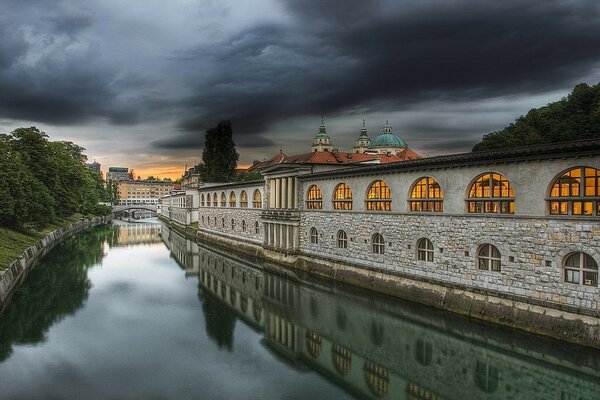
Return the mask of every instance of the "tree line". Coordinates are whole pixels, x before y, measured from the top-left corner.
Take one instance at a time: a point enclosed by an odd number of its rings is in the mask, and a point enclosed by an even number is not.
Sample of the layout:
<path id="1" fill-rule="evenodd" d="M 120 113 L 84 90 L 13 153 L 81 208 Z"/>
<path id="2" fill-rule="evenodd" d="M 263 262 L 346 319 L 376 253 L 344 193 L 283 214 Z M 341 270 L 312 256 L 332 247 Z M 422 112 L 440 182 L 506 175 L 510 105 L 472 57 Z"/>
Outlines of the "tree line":
<path id="1" fill-rule="evenodd" d="M 490 133 L 484 136 L 482 141 L 474 147 L 473 151 L 495 150 L 537 144 L 546 144 L 583 139 L 600 138 L 600 83 L 592 86 L 582 83 L 575 86 L 572 92 L 566 97 L 558 101 L 550 103 L 543 107 L 531 109 L 525 116 L 521 116 L 502 130 Z"/>
<path id="2" fill-rule="evenodd" d="M 61 217 L 67 217 L 75 213 L 92 214 L 104 214 L 111 212 L 109 208 L 97 203 L 108 198 L 102 177 L 99 173 L 88 168 L 85 164 L 87 157 L 83 154 L 84 148 L 67 141 L 50 141 L 45 133 L 34 127 L 19 128 L 8 134 L 0 134 L 0 226 L 21 226 L 25 224 L 32 224 L 43 226 Z"/>

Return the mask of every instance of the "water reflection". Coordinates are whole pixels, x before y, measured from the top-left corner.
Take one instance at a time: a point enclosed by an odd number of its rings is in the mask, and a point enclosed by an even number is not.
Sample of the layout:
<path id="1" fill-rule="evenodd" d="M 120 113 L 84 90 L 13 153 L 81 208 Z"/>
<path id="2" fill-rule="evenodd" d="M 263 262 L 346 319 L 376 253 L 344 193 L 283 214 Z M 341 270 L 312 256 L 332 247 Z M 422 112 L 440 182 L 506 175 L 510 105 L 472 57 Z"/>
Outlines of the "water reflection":
<path id="1" fill-rule="evenodd" d="M 444 399 L 596 399 L 600 390 L 600 352 L 494 326 L 419 306 L 300 276 L 289 277 L 289 272 L 282 270 L 280 275 L 265 271 L 263 261 L 227 254 L 194 243 L 163 227 L 162 238 L 189 277 L 197 274 L 206 320 L 206 331 L 219 345 L 230 349 L 236 318 L 264 333 L 263 345 L 294 368 L 311 368 L 357 398 Z"/>
<path id="2" fill-rule="evenodd" d="M 105 255 L 105 245 L 115 245 L 118 237 L 118 229 L 110 224 L 93 228 L 84 235 L 78 235 L 58 245 L 61 251 L 52 251 L 33 269 L 27 278 L 27 284 L 20 287 L 14 297 L 15 301 L 6 309 L 0 320 L 0 361 L 4 360 L 10 355 L 13 344 L 36 343 L 44 340 L 45 332 L 54 324 L 79 309 L 87 298 L 91 284 L 87 277 L 88 268 L 99 263 Z M 52 264 L 54 268 L 46 268 L 43 266 Z"/>

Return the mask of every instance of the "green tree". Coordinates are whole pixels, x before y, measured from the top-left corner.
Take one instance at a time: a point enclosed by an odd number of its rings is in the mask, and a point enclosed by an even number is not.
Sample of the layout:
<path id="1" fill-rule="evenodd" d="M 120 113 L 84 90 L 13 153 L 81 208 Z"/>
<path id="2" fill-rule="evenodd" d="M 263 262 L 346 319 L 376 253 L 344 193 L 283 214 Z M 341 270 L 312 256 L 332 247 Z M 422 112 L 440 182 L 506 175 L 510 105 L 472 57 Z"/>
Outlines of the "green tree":
<path id="1" fill-rule="evenodd" d="M 233 141 L 231 123 L 228 121 L 221 121 L 217 127 L 206 130 L 205 143 L 202 157 L 204 166 L 204 173 L 203 177 L 206 182 L 227 182 L 232 180 L 235 175 L 235 170 L 239 156 L 237 152 Z"/>
<path id="2" fill-rule="evenodd" d="M 512 123 L 500 131 L 490 133 L 484 136 L 482 141 L 474 147 L 472 151 L 480 151 L 502 149 L 527 145 L 540 144 L 545 144 L 582 139 L 600 138 L 600 83 L 592 86 L 583 83 L 577 85 L 567 97 L 540 108 L 530 110 L 525 116 L 521 116 Z"/>

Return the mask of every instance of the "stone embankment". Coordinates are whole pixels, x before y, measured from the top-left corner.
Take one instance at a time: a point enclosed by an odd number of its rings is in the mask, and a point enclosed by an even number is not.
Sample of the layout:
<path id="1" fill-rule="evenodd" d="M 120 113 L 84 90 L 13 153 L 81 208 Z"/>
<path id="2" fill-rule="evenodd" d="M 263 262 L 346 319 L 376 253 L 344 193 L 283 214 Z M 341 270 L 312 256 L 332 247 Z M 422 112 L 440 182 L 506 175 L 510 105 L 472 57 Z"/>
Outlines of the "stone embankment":
<path id="1" fill-rule="evenodd" d="M 72 223 L 66 225 L 49 233 L 35 244 L 26 249 L 21 256 L 10 264 L 4 271 L 0 271 L 0 313 L 5 309 L 15 291 L 24 280 L 36 261 L 48 253 L 55 245 L 81 231 L 91 227 L 106 223 L 112 219 L 112 215 L 103 217 L 96 217 L 92 219 L 86 219 Z"/>

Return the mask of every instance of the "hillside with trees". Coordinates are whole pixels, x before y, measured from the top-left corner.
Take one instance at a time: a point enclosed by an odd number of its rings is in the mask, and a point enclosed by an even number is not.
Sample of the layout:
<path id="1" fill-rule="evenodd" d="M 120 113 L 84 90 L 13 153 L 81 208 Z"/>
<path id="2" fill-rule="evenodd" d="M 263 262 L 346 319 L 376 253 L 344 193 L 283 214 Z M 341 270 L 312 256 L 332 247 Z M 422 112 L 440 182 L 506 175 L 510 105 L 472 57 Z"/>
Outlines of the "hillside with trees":
<path id="1" fill-rule="evenodd" d="M 600 138 L 600 83 L 592 86 L 583 83 L 577 85 L 567 97 L 539 108 L 531 109 L 525 116 L 521 116 L 502 130 L 485 135 L 480 143 L 473 148 L 473 152 L 491 150 L 498 150 L 515 147 L 538 144 L 546 144 L 585 139 Z"/>

